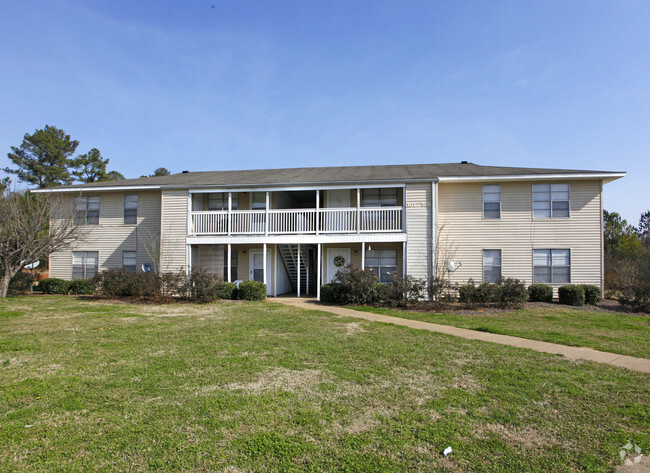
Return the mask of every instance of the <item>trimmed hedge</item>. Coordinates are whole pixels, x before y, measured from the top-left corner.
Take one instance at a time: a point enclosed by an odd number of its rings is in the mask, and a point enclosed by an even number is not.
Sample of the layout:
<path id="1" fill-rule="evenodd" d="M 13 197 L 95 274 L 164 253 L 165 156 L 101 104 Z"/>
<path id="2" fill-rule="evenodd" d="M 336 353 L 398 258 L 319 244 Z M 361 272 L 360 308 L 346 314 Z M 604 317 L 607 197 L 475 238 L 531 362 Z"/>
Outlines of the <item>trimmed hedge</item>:
<path id="1" fill-rule="evenodd" d="M 36 289 L 46 294 L 67 294 L 69 290 L 70 286 L 70 281 L 67 281 L 56 278 L 47 278 L 40 281 Z"/>
<path id="2" fill-rule="evenodd" d="M 216 291 L 218 299 L 233 300 L 237 299 L 238 291 L 236 283 L 232 282 L 227 282 L 223 281 L 216 285 Z"/>
<path id="3" fill-rule="evenodd" d="M 29 291 L 33 282 L 34 282 L 34 278 L 30 272 L 20 271 L 9 281 L 8 292 L 10 295 L 15 293 Z"/>
<path id="4" fill-rule="evenodd" d="M 529 300 L 532 302 L 553 302 L 553 289 L 551 286 L 544 284 L 533 284 L 528 288 Z"/>
<path id="5" fill-rule="evenodd" d="M 583 288 L 579 285 L 563 285 L 558 290 L 559 302 L 562 304 L 574 306 L 583 306 L 585 301 L 585 292 Z"/>
<path id="6" fill-rule="evenodd" d="M 528 301 L 528 292 L 523 281 L 513 278 L 506 278 L 500 280 L 497 284 L 499 291 L 499 301 L 502 306 L 511 307 L 517 307 L 521 306 Z"/>
<path id="7" fill-rule="evenodd" d="M 267 295 L 267 289 L 265 284 L 261 282 L 257 281 L 245 281 L 240 283 L 239 287 L 238 294 L 239 299 L 243 300 L 252 301 L 260 301 L 265 299 Z"/>
<path id="8" fill-rule="evenodd" d="M 599 286 L 593 285 L 580 285 L 583 289 L 585 296 L 585 303 L 591 305 L 599 305 L 602 300 L 602 292 Z"/>
<path id="9" fill-rule="evenodd" d="M 69 293 L 76 295 L 90 295 L 94 294 L 95 290 L 95 285 L 91 279 L 77 279 L 70 282 L 69 287 Z"/>
<path id="10" fill-rule="evenodd" d="M 511 307 L 520 306 L 528 300 L 528 292 L 523 282 L 517 279 L 509 278 L 500 280 L 498 283 L 489 283 L 485 282 L 476 286 L 473 280 L 470 279 L 467 284 L 463 285 L 458 288 L 459 301 L 469 305 L 478 304 L 497 304 L 502 306 Z"/>

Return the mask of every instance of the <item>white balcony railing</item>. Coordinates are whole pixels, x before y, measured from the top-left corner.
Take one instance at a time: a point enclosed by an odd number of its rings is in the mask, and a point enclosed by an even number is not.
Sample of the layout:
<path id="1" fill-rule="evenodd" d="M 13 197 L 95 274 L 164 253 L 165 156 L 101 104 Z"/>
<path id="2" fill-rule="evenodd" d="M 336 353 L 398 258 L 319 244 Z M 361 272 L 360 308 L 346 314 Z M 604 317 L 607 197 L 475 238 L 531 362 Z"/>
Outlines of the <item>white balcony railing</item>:
<path id="1" fill-rule="evenodd" d="M 287 234 L 352 233 L 403 232 L 402 217 L 402 207 L 391 207 L 373 208 L 363 207 L 359 209 L 351 208 L 293 209 L 267 210 L 232 210 L 230 214 L 226 211 L 191 211 L 190 233 L 195 235 Z"/>

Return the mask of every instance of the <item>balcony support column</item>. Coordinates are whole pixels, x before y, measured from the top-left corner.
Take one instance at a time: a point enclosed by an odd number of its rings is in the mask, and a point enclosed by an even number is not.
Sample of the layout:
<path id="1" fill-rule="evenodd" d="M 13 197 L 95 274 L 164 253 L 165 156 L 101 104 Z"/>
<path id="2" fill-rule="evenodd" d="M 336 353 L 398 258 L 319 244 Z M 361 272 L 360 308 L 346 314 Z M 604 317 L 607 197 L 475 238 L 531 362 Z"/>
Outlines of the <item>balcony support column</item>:
<path id="1" fill-rule="evenodd" d="M 299 243 L 297 246 L 297 297 L 300 298 L 301 294 L 301 279 L 300 262 L 300 258 L 301 246 Z"/>
<path id="2" fill-rule="evenodd" d="M 316 190 L 316 203 L 315 224 L 315 232 L 317 236 L 319 233 L 319 220 L 320 200 L 320 195 L 319 190 Z"/>
<path id="3" fill-rule="evenodd" d="M 364 270 L 365 268 L 365 242 L 362 242 L 361 245 L 361 269 Z"/>
<path id="4" fill-rule="evenodd" d="M 320 300 L 321 277 L 321 248 L 322 244 L 318 242 L 317 249 L 317 257 L 316 280 L 316 294 L 317 300 L 321 301 Z"/>
<path id="5" fill-rule="evenodd" d="M 267 281 L 267 245 L 265 242 L 263 245 L 263 282 L 266 286 L 268 282 Z M 267 288 L 267 292 L 268 294 L 268 290 Z"/>
<path id="6" fill-rule="evenodd" d="M 267 190 L 265 197 L 265 235 L 268 235 L 269 233 L 269 193 Z"/>
<path id="7" fill-rule="evenodd" d="M 356 192 L 356 196 L 357 218 L 357 233 L 360 233 L 361 229 L 361 212 L 360 208 L 361 204 L 361 189 L 357 187 Z"/>
<path id="8" fill-rule="evenodd" d="M 277 287 L 278 275 L 277 271 L 278 255 L 278 246 L 276 243 L 274 246 L 273 271 L 274 279 L 273 297 L 277 297 Z"/>
<path id="9" fill-rule="evenodd" d="M 227 231 L 228 235 L 231 235 L 232 229 L 232 221 L 231 217 L 232 211 L 232 194 L 230 191 L 228 194 L 228 213 L 227 220 L 228 218 L 227 225 Z"/>
<path id="10" fill-rule="evenodd" d="M 227 248 L 227 280 L 228 282 L 232 282 L 231 265 L 231 256 L 232 245 L 228 243 Z"/>

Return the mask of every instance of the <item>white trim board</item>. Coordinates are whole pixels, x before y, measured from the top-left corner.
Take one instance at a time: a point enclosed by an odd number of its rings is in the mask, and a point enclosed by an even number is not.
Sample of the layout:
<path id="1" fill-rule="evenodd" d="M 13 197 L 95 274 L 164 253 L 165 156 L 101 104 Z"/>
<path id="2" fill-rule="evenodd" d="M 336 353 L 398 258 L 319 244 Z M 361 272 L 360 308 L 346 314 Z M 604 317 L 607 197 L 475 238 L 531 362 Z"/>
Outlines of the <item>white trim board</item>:
<path id="1" fill-rule="evenodd" d="M 261 244 L 265 243 L 272 244 L 299 244 L 338 243 L 393 242 L 403 242 L 408 240 L 406 233 L 394 233 L 362 234 L 353 233 L 349 234 L 323 235 L 271 235 L 267 236 L 263 235 L 237 236 L 187 236 L 187 244 Z"/>

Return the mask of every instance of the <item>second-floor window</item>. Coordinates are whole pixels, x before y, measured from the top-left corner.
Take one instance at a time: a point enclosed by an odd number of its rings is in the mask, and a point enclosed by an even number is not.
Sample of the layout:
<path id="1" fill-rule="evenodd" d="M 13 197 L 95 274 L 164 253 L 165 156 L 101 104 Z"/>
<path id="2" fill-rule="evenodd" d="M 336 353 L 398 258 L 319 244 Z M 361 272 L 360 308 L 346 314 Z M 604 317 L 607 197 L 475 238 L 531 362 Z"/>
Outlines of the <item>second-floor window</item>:
<path id="1" fill-rule="evenodd" d="M 100 196 L 83 196 L 83 197 L 74 197 L 75 221 L 80 224 L 99 224 Z"/>
<path id="2" fill-rule="evenodd" d="M 501 185 L 483 185 L 483 217 L 486 219 L 499 219 L 501 216 Z"/>
<path id="3" fill-rule="evenodd" d="M 362 199 L 361 206 L 366 207 L 378 207 L 397 206 L 397 188 L 371 188 L 362 190 Z"/>
<path id="4" fill-rule="evenodd" d="M 532 190 L 533 194 L 533 218 L 548 218 L 569 217 L 570 197 L 570 187 L 568 183 L 558 183 L 556 184 L 533 184 Z"/>
<path id="5" fill-rule="evenodd" d="M 266 192 L 252 192 L 251 195 L 251 209 L 256 210 L 266 209 Z"/>
<path id="6" fill-rule="evenodd" d="M 124 224 L 133 224 L 137 223 L 138 199 L 138 194 L 132 194 L 130 195 L 124 195 Z"/>
<path id="7" fill-rule="evenodd" d="M 380 283 L 390 283 L 393 274 L 395 274 L 397 269 L 397 250 L 386 249 L 384 250 L 371 250 L 367 251 L 366 256 L 365 267 L 377 275 Z"/>
<path id="8" fill-rule="evenodd" d="M 208 210 L 219 211 L 223 211 L 228 210 L 228 193 L 209 193 L 207 200 Z M 238 210 L 238 193 L 232 193 L 231 208 L 233 210 Z"/>

